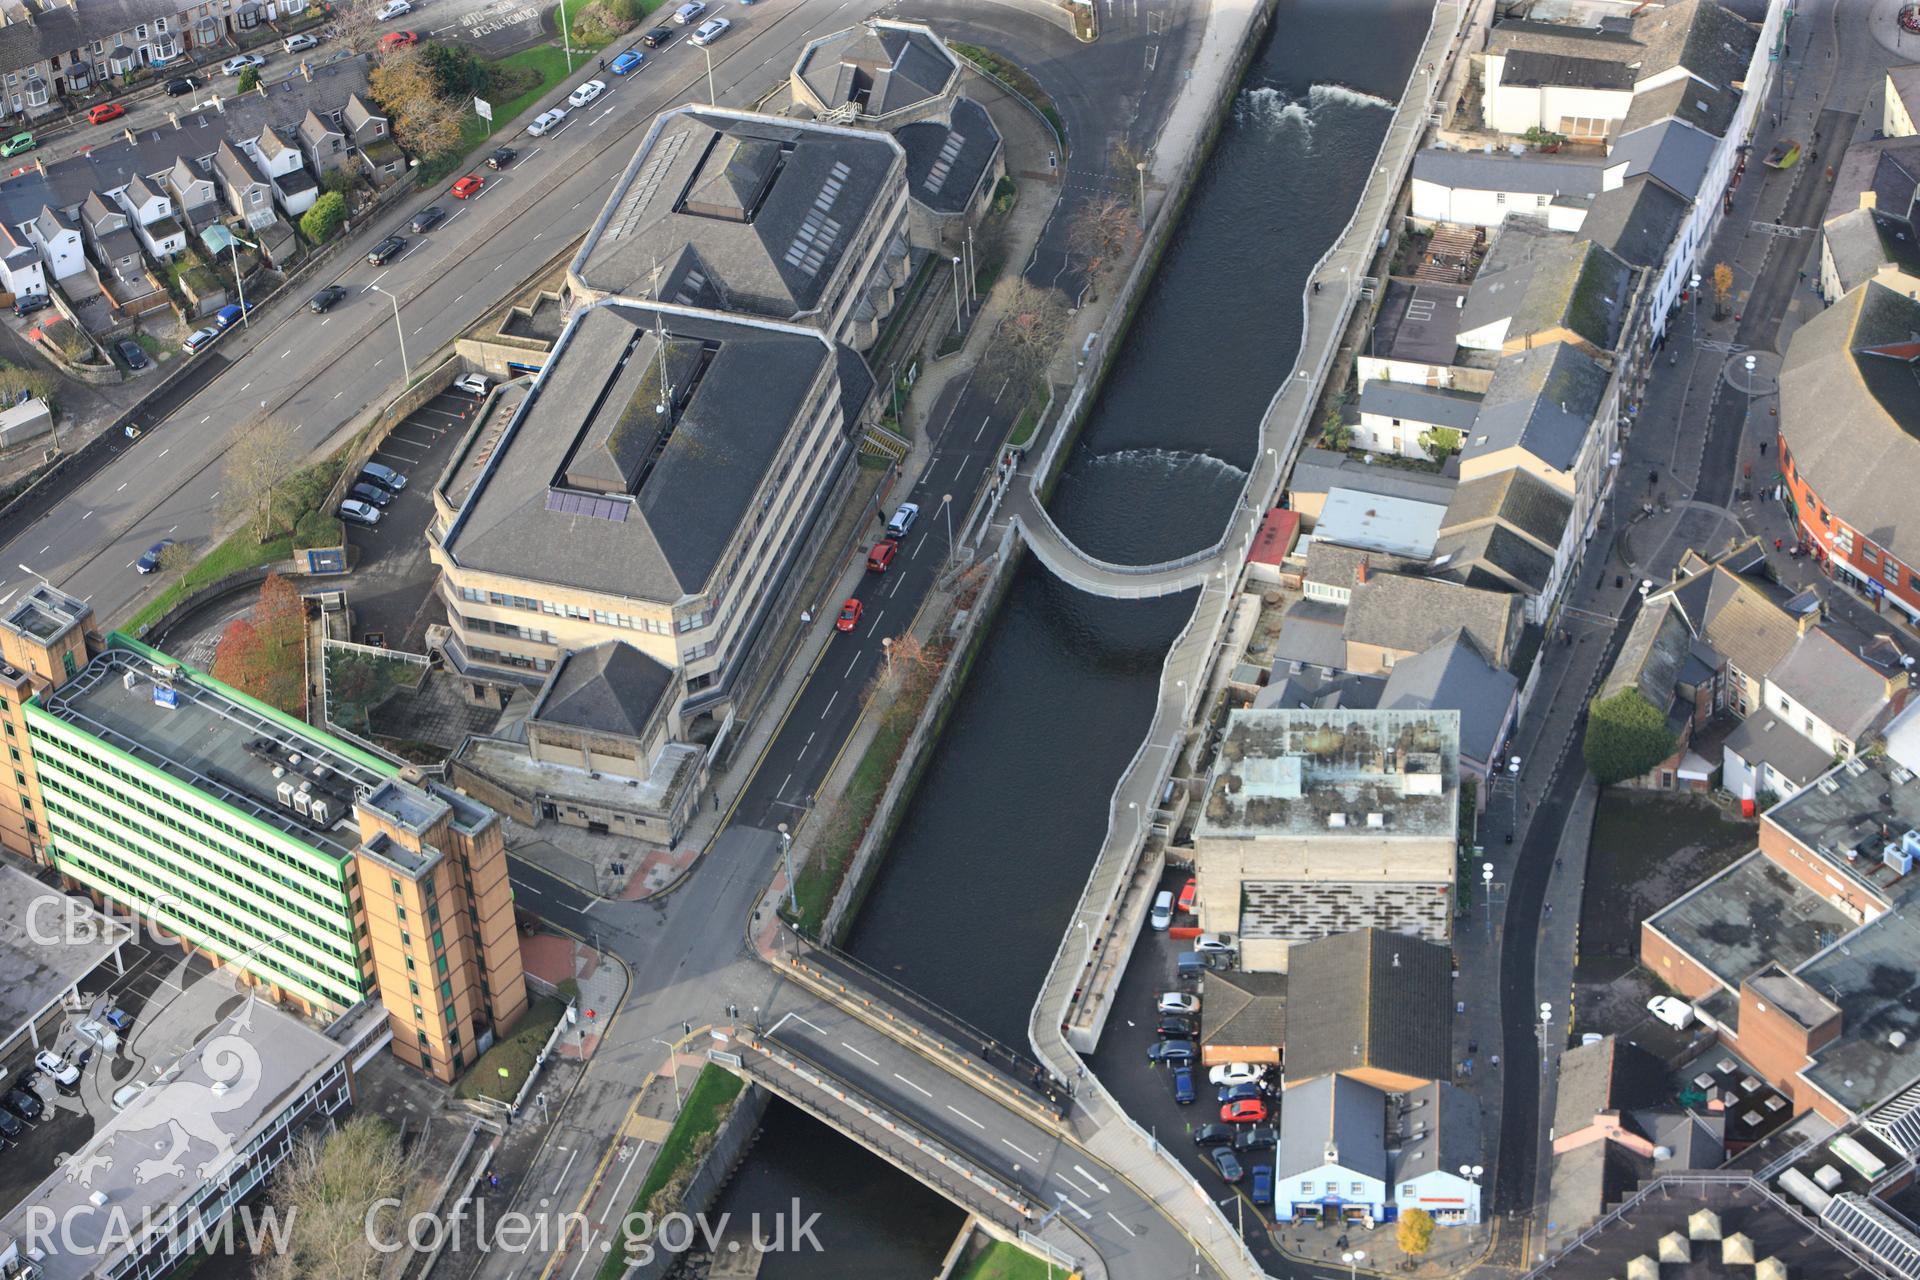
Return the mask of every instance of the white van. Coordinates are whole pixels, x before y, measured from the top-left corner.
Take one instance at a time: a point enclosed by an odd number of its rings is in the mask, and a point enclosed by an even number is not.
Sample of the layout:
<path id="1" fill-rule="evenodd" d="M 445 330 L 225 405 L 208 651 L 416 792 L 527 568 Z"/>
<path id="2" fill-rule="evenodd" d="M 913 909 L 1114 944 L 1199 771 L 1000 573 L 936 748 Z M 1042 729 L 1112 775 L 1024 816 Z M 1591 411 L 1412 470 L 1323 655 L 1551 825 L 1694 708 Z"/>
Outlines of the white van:
<path id="1" fill-rule="evenodd" d="M 1152 929 L 1156 931 L 1166 931 L 1170 926 L 1173 911 L 1174 897 L 1172 891 L 1161 891 L 1154 900 L 1151 910 L 1149 922 Z"/>
<path id="2" fill-rule="evenodd" d="M 1647 1008 L 1658 1020 L 1678 1030 L 1686 1030 L 1694 1021 L 1693 1011 L 1687 1002 L 1670 996 L 1656 996 L 1647 1001 Z"/>

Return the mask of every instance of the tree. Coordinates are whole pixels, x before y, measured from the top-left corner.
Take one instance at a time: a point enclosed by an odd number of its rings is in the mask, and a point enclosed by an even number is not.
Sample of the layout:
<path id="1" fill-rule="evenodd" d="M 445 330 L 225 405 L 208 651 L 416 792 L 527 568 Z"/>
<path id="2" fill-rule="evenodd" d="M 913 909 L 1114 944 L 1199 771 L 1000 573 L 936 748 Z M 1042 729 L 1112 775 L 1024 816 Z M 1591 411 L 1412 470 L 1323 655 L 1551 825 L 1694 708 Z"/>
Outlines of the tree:
<path id="1" fill-rule="evenodd" d="M 42 371 L 0 362 L 0 403 L 12 405 L 27 397 L 49 400 L 53 393 L 55 384 L 51 375 Z"/>
<path id="2" fill-rule="evenodd" d="M 257 629 L 249 619 L 236 618 L 227 625 L 217 645 L 212 670 L 215 678 L 236 689 L 258 696 L 254 691 L 264 688 L 266 681 L 266 666 L 265 649 Z"/>
<path id="3" fill-rule="evenodd" d="M 1402 1211 L 1398 1217 L 1396 1229 L 1396 1241 L 1399 1248 L 1409 1259 L 1417 1260 L 1428 1252 L 1431 1247 L 1435 1224 L 1431 1214 L 1419 1208 L 1410 1208 Z"/>
<path id="4" fill-rule="evenodd" d="M 317 245 L 324 244 L 334 236 L 346 219 L 347 209 L 344 196 L 336 192 L 329 191 L 319 197 L 301 218 L 300 229 L 309 241 Z"/>
<path id="5" fill-rule="evenodd" d="M 432 158 L 454 150 L 460 139 L 466 100 L 442 94 L 434 75 L 423 58 L 410 51 L 390 55 L 369 75 L 371 92 L 393 119 L 394 137 L 403 148 L 416 158 Z"/>
<path id="6" fill-rule="evenodd" d="M 294 586 L 277 573 L 270 573 L 262 586 L 254 612 L 253 624 L 261 649 L 259 681 L 245 691 L 282 710 L 296 715 L 304 710 L 306 618 L 305 606 Z"/>
<path id="7" fill-rule="evenodd" d="M 1122 261 L 1138 236 L 1136 217 L 1131 200 L 1109 192 L 1089 200 L 1074 214 L 1069 224 L 1067 241 L 1069 254 L 1077 260 L 1090 285 L 1095 284 L 1109 274 Z"/>
<path id="8" fill-rule="evenodd" d="M 990 373 L 1009 378 L 1024 385 L 1039 374 L 1054 357 L 1066 337 L 1067 321 L 1065 302 L 1056 290 L 1039 288 L 1021 277 L 1013 282 L 1006 300 L 1006 312 L 983 362 Z"/>
<path id="9" fill-rule="evenodd" d="M 334 11 L 334 27 L 337 37 L 347 49 L 357 53 L 373 49 L 379 25 L 375 0 L 349 0 L 348 3 L 337 5 Z"/>
<path id="10" fill-rule="evenodd" d="M 1433 460 L 1437 462 L 1442 461 L 1448 456 L 1460 450 L 1463 439 L 1462 432 L 1457 429 L 1440 426 L 1434 426 L 1421 433 L 1419 442 Z"/>
<path id="11" fill-rule="evenodd" d="M 228 446 L 223 494 L 231 509 L 245 520 L 262 544 L 283 530 L 274 517 L 281 486 L 290 478 L 301 457 L 290 424 L 267 418 L 242 433 Z"/>
<path id="12" fill-rule="evenodd" d="M 1323 447 L 1336 451 L 1345 451 L 1352 443 L 1352 427 L 1344 421 L 1338 403 L 1329 403 L 1324 411 L 1321 432 L 1321 440 Z"/>
<path id="13" fill-rule="evenodd" d="M 259 88 L 260 84 L 260 77 L 257 69 L 250 66 L 242 71 L 238 78 L 236 89 L 237 94 L 251 92 Z"/>
<path id="14" fill-rule="evenodd" d="M 488 86 L 488 69 L 466 45 L 436 44 L 425 45 L 418 57 L 433 80 L 437 90 L 442 96 L 461 99 L 484 94 Z"/>
<path id="15" fill-rule="evenodd" d="M 1586 763 L 1601 785 L 1610 785 L 1643 775 L 1672 754 L 1677 742 L 1662 713 L 1633 686 L 1591 703 L 1583 747 Z"/>
<path id="16" fill-rule="evenodd" d="M 1725 317 L 1733 292 L 1734 280 L 1732 268 L 1726 262 L 1715 264 L 1712 273 L 1712 280 L 1716 303 L 1716 319 Z"/>
<path id="17" fill-rule="evenodd" d="M 173 542 L 162 551 L 159 557 L 158 572 L 164 576 L 176 575 L 185 571 L 193 562 L 195 558 L 193 550 L 190 545 L 182 542 Z"/>
<path id="18" fill-rule="evenodd" d="M 403 1237 L 403 1216 L 418 1203 L 427 1180 L 413 1178 L 394 1129 L 379 1118 L 362 1114 L 351 1119 L 330 1134 L 306 1133 L 273 1176 L 268 1202 L 277 1207 L 287 1225 L 284 1248 L 262 1251 L 254 1273 L 261 1280 L 356 1280 L 379 1271 L 386 1259 L 375 1244 Z M 374 1211 L 376 1202 L 387 1199 L 416 1201 Z"/>

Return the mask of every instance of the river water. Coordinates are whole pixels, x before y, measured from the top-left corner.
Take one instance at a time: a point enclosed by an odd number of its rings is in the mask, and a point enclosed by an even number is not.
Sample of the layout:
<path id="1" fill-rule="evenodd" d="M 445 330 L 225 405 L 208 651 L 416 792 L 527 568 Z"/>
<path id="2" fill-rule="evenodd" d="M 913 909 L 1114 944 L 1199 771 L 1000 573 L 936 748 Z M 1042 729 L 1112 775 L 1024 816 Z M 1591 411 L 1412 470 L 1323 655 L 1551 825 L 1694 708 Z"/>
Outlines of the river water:
<path id="1" fill-rule="evenodd" d="M 1307 273 L 1349 220 L 1431 17 L 1421 0 L 1283 0 L 1082 435 L 1072 451 L 1050 508 L 1062 528 L 1092 555 L 1119 562 L 1155 562 L 1216 541 L 1256 452 L 1259 419 L 1295 359 Z M 846 944 L 863 960 L 996 1036 L 1024 1046 L 1028 1014 L 1104 835 L 1112 788 L 1146 732 L 1163 655 L 1194 607 L 1192 594 L 1147 603 L 1098 600 L 1061 585 L 1029 557 L 1013 581 Z M 837 1165 L 865 1153 L 808 1120 L 819 1140 L 783 1168 L 774 1149 L 755 1149 L 754 1176 L 768 1188 L 834 1185 Z M 935 1273 L 945 1244 L 930 1241 L 901 1276 Z M 876 1247 L 899 1259 L 909 1223 Z M 848 1274 L 825 1266 L 808 1277 Z"/>

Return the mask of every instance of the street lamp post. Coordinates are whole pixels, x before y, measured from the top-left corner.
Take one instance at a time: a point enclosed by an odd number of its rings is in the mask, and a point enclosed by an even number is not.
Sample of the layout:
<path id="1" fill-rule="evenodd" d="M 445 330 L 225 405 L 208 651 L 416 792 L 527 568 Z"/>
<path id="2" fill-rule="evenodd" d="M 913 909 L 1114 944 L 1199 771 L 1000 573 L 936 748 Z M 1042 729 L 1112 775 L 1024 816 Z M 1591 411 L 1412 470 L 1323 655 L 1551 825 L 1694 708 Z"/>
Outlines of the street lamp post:
<path id="1" fill-rule="evenodd" d="M 389 297 L 392 303 L 405 379 L 407 384 L 411 384 L 411 374 L 404 339 L 404 330 L 401 320 L 400 310 L 397 297 L 388 291 L 376 285 L 368 285 L 370 289 Z"/>
<path id="2" fill-rule="evenodd" d="M 963 324 L 961 293 L 961 272 L 962 260 L 956 256 L 951 259 L 954 272 L 954 298 L 956 313 L 956 333 L 960 330 Z"/>
<path id="3" fill-rule="evenodd" d="M 1358 1266 L 1367 1256 L 1364 1250 L 1354 1250 L 1346 1252 L 1342 1252 L 1341 1260 L 1349 1266 L 1350 1280 L 1357 1275 Z"/>
<path id="4" fill-rule="evenodd" d="M 942 494 L 941 499 L 942 508 L 945 513 L 949 544 L 948 557 L 950 560 L 957 549 L 954 542 L 954 538 L 951 513 L 953 495 L 949 492 Z"/>
<path id="5" fill-rule="evenodd" d="M 241 311 L 243 326 L 250 327 L 250 320 L 245 298 L 244 285 L 237 258 L 237 247 L 243 244 L 251 249 L 258 250 L 258 245 L 240 240 L 229 232 L 229 246 Z"/>
<path id="6" fill-rule="evenodd" d="M 1539 1006 L 1541 1024 L 1542 1066 L 1542 1074 L 1546 1074 L 1548 1067 L 1553 1009 L 1551 1002 L 1541 1002 Z"/>
<path id="7" fill-rule="evenodd" d="M 1138 177 L 1138 192 L 1139 214 L 1142 229 L 1145 229 L 1147 213 L 1145 203 L 1144 187 L 1146 168 L 1145 161 L 1136 162 L 1136 169 Z"/>
<path id="8" fill-rule="evenodd" d="M 712 59 L 710 46 L 702 45 L 702 50 L 706 58 L 706 74 L 709 96 L 709 104 L 717 106 L 717 95 L 714 84 Z"/>
<path id="9" fill-rule="evenodd" d="M 566 0 L 560 0 L 559 10 L 561 27 L 563 36 L 563 44 L 569 77 L 573 69 L 570 40 L 570 34 L 567 10 Z"/>
<path id="10" fill-rule="evenodd" d="M 672 1082 L 676 1101 L 676 1116 L 682 1108 L 682 1098 L 678 1082 L 677 1067 L 675 1060 L 678 1050 L 675 1044 L 657 1037 L 650 1037 L 651 1042 L 660 1044 L 669 1049 L 669 1056 L 667 1064 L 667 1071 Z"/>
<path id="11" fill-rule="evenodd" d="M 797 887 L 791 856 L 792 837 L 787 823 L 783 822 L 776 825 L 782 845 L 782 852 L 789 892 L 789 908 L 794 917 L 798 918 Z"/>
<path id="12" fill-rule="evenodd" d="M 1492 862 L 1484 862 L 1482 868 L 1482 876 L 1486 900 L 1487 929 L 1489 939 L 1492 935 L 1491 920 L 1491 887 L 1494 876 L 1494 868 Z"/>

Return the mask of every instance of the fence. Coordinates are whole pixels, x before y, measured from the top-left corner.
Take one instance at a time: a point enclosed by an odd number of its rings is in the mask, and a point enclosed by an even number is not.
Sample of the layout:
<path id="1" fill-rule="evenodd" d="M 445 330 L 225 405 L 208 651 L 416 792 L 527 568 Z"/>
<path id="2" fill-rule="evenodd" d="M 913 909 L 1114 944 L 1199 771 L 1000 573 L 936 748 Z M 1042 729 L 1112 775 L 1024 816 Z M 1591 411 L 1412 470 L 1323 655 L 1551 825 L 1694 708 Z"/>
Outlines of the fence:
<path id="1" fill-rule="evenodd" d="M 509 1118 L 517 1118 L 530 1090 L 539 1078 L 545 1065 L 560 1039 L 576 1017 L 577 1001 L 569 1001 L 565 1011 L 557 1021 L 549 1038 L 535 1058 L 531 1068 L 509 1107 Z"/>

